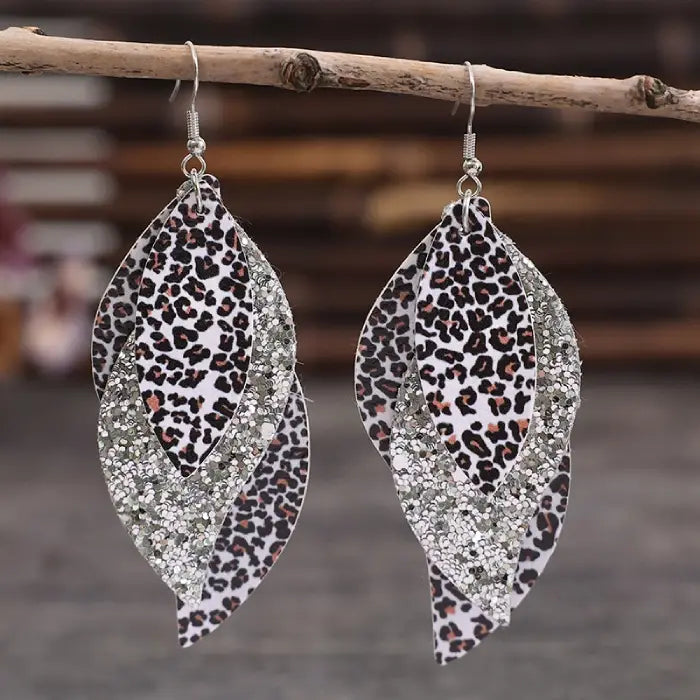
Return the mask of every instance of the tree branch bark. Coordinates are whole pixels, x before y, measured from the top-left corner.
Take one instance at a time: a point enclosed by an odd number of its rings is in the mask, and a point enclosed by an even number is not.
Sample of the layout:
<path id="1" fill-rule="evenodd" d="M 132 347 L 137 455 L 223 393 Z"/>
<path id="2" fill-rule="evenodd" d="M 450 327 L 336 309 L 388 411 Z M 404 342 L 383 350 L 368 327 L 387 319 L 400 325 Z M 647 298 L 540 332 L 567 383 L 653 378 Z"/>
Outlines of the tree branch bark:
<path id="1" fill-rule="evenodd" d="M 465 66 L 382 57 L 281 48 L 197 46 L 202 81 L 273 86 L 304 92 L 319 88 L 338 88 L 396 93 L 452 101 L 468 99 L 468 82 Z M 700 91 L 681 90 L 667 86 L 659 79 L 644 75 L 621 79 L 531 74 L 478 65 L 473 67 L 476 84 L 476 96 L 478 105 L 505 104 L 537 107 L 566 108 L 672 118 L 700 123 Z M 186 46 L 89 40 L 46 36 L 39 28 L 12 28 L 0 31 L 0 71 L 27 73 L 56 73 L 139 78 L 192 79 L 193 70 L 189 51 Z"/>

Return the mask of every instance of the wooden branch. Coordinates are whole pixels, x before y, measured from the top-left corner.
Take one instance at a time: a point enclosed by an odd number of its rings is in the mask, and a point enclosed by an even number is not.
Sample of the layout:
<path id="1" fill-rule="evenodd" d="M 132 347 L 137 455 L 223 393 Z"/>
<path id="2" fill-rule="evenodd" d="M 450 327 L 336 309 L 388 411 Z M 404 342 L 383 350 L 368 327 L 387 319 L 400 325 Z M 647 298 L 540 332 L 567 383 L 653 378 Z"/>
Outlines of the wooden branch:
<path id="1" fill-rule="evenodd" d="M 319 88 L 338 88 L 396 93 L 452 101 L 468 99 L 468 82 L 465 66 L 370 56 L 279 48 L 197 46 L 202 81 L 273 86 L 304 92 Z M 474 69 L 478 105 L 505 104 L 540 107 L 567 108 L 664 117 L 700 122 L 700 92 L 670 88 L 657 78 L 641 75 L 625 79 L 530 74 L 477 65 Z M 89 40 L 45 36 L 38 28 L 8 28 L 0 32 L 0 71 L 31 73 L 43 72 L 140 78 L 192 79 L 193 71 L 189 50 L 185 46 Z"/>

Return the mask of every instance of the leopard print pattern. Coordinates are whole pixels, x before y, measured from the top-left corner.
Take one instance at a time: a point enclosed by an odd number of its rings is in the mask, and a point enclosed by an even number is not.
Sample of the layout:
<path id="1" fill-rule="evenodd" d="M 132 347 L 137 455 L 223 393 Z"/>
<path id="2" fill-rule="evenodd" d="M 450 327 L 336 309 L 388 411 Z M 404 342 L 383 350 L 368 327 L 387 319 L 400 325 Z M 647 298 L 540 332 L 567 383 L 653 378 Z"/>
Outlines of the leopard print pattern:
<path id="1" fill-rule="evenodd" d="M 428 562 L 433 624 L 434 654 L 437 663 L 443 665 L 460 658 L 479 644 L 498 628 L 497 624 L 444 576 L 438 567 Z M 511 610 L 517 608 L 535 584 L 552 555 L 560 537 L 566 511 L 570 481 L 570 454 L 563 457 L 557 473 L 543 493 L 538 510 L 530 521 L 528 529 L 522 541 L 517 569 L 511 594 Z"/>
<path id="2" fill-rule="evenodd" d="M 416 355 L 423 392 L 437 431 L 456 464 L 471 482 L 487 495 L 494 493 L 515 460 L 527 432 L 532 414 L 536 372 L 534 337 L 527 298 L 516 270 L 497 231 L 492 224 L 487 200 L 477 198 L 469 212 L 469 230 L 466 234 L 462 225 L 462 202 L 455 202 L 447 207 L 435 234 L 418 293 L 415 327 Z"/>
<path id="3" fill-rule="evenodd" d="M 209 455 L 225 432 L 245 387 L 252 343 L 252 295 L 247 263 L 234 219 L 224 206 L 217 192 L 209 187 L 202 187 L 203 211 L 196 211 L 196 192 L 190 191 L 172 211 L 151 249 L 143 274 L 138 296 L 135 332 L 137 373 L 146 415 L 166 454 L 185 477 L 193 473 Z"/>
<path id="4" fill-rule="evenodd" d="M 201 603 L 190 607 L 178 599 L 177 604 L 180 646 L 189 647 L 215 629 L 246 601 L 258 586 L 282 553 L 294 530 L 304 499 L 309 469 L 309 434 L 304 401 L 299 382 L 296 378 L 275 438 L 251 478 L 235 500 L 221 528 L 209 566 L 209 574 L 205 582 Z"/>
<path id="5" fill-rule="evenodd" d="M 414 356 L 413 332 L 414 328 L 416 295 L 421 271 L 424 266 L 433 233 L 432 231 L 409 255 L 389 281 L 370 311 L 361 333 L 356 353 L 355 372 L 355 393 L 360 416 L 371 440 L 375 442 L 379 453 L 389 466 L 391 462 L 389 448 L 391 426 L 393 422 L 394 407 L 408 367 Z"/>
<path id="6" fill-rule="evenodd" d="M 552 555 L 560 537 L 566 513 L 571 483 L 571 460 L 569 451 L 562 459 L 557 473 L 543 494 L 538 511 L 532 519 L 521 544 L 518 567 L 511 596 L 511 608 L 515 609 L 523 600 L 543 571 Z"/>
<path id="7" fill-rule="evenodd" d="M 99 303 L 93 325 L 91 354 L 93 382 L 98 398 L 102 397 L 112 368 L 124 344 L 135 328 L 138 294 L 145 265 L 154 242 L 179 200 L 176 196 L 166 206 L 154 219 L 137 239 L 120 264 L 108 285 Z M 202 185 L 218 194 L 219 186 L 218 180 L 209 174 L 202 177 Z"/>
<path id="8" fill-rule="evenodd" d="M 120 264 L 105 291 L 99 304 L 93 325 L 92 344 L 91 348 L 93 382 L 98 398 L 102 397 L 112 368 L 125 342 L 134 330 L 138 293 L 145 264 L 154 242 L 177 202 L 175 197 L 157 216 L 136 241 Z"/>
<path id="9" fill-rule="evenodd" d="M 422 275 L 426 256 L 437 227 L 419 244 L 393 275 L 369 312 L 361 333 L 355 364 L 356 398 L 365 430 L 381 457 L 389 466 L 391 461 L 389 446 L 396 400 L 413 354 L 411 332 L 415 313 L 416 291 Z M 440 571 L 438 567 L 428 561 L 436 661 L 441 664 L 457 659 L 476 646 L 498 627 L 491 619 L 469 601 Z M 511 598 L 511 608 L 516 608 L 529 592 L 549 560 L 557 544 L 566 511 L 570 464 L 568 454 L 563 459 L 558 473 L 544 492 L 538 509 L 533 516 L 523 540 Z M 475 204 L 483 212 L 488 213 L 488 202 L 479 199 Z"/>
<path id="10" fill-rule="evenodd" d="M 428 560 L 428 566 L 433 622 L 434 657 L 438 664 L 444 665 L 463 656 L 483 641 L 494 629 L 496 625 L 478 606 L 472 604 L 457 587 L 448 580 L 435 565 Z"/>

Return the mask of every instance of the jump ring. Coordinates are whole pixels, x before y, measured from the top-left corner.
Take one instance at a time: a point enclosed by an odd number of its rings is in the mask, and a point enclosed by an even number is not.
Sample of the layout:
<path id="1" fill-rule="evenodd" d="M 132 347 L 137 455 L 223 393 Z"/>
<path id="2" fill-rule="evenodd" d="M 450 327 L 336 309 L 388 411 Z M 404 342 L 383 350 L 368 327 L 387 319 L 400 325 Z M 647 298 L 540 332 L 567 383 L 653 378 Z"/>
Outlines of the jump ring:
<path id="1" fill-rule="evenodd" d="M 203 213 L 203 204 L 200 183 L 199 179 L 200 175 L 196 169 L 192 168 L 189 174 L 190 181 L 195 193 L 196 203 L 196 209 L 199 213 Z"/>
<path id="2" fill-rule="evenodd" d="M 188 170 L 188 164 L 191 159 L 197 159 L 200 164 L 199 171 L 198 169 L 197 174 L 200 178 L 206 171 L 206 163 L 204 159 L 201 155 L 191 154 L 188 153 L 183 159 L 181 165 L 181 169 L 185 177 L 189 177 L 192 170 Z"/>
<path id="3" fill-rule="evenodd" d="M 482 184 L 476 174 L 465 174 L 458 180 L 457 187 L 457 192 L 461 198 L 467 197 L 475 197 L 479 195 L 482 189 Z M 465 189 L 465 184 L 471 180 L 475 186 L 474 192 L 470 189 Z"/>

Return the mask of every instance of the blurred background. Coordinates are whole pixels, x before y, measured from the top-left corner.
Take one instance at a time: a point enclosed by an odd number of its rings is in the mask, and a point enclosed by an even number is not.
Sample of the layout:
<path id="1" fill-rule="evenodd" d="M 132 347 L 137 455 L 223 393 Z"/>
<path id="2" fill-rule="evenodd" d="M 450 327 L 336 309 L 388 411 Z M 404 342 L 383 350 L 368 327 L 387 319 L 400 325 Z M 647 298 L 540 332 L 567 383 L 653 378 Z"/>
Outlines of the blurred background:
<path id="1" fill-rule="evenodd" d="M 567 305 L 579 333 L 585 372 L 584 403 L 575 432 L 572 506 L 559 553 L 513 623 L 464 660 L 440 670 L 432 661 L 426 576 L 419 548 L 403 521 L 389 476 L 363 434 L 352 400 L 352 357 L 364 315 L 393 270 L 438 219 L 442 208 L 454 195 L 466 108 L 450 118 L 450 104 L 400 96 L 331 90 L 299 95 L 269 88 L 203 84 L 197 99 L 210 172 L 221 178 L 225 201 L 280 271 L 298 326 L 300 371 L 312 401 L 313 476 L 304 516 L 287 553 L 261 590 L 221 630 L 190 652 L 176 649 L 170 596 L 136 554 L 114 515 L 101 478 L 94 442 L 96 408 L 88 367 L 90 325 L 101 291 L 127 248 L 180 184 L 179 163 L 185 152 L 184 112 L 190 86 L 169 106 L 170 82 L 1 73 L 0 83 L 0 699 L 58 699 L 381 698 L 698 699 L 700 603 L 700 493 L 698 416 L 700 349 L 700 141 L 696 125 L 660 119 L 495 106 L 476 110 L 484 185 L 497 222 L 544 271 Z M 624 77 L 645 72 L 681 88 L 700 88 L 700 5 L 689 0 L 382 1 L 257 0 L 155 1 L 0 0 L 0 26 L 38 25 L 50 35 L 172 43 L 287 46 L 493 66 L 524 71 Z"/>

